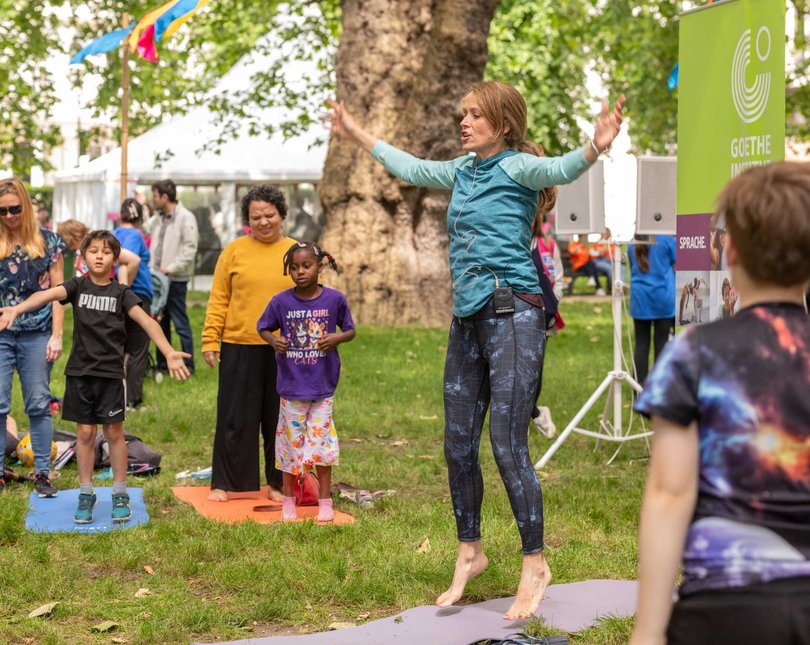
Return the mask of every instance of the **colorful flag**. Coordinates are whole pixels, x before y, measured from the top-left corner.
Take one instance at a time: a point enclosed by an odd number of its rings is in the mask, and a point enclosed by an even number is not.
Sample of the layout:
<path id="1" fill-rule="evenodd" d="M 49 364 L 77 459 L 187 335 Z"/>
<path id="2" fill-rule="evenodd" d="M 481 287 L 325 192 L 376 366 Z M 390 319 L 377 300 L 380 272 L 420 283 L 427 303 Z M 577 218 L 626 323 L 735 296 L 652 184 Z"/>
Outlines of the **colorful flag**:
<path id="1" fill-rule="evenodd" d="M 181 26 L 207 4 L 209 0 L 181 0 L 155 22 L 155 42 L 158 43 L 174 34 Z"/>
<path id="2" fill-rule="evenodd" d="M 70 64 L 78 64 L 83 62 L 87 56 L 101 53 L 105 53 L 119 47 L 124 38 L 136 27 L 135 22 L 128 27 L 115 30 L 99 37 L 84 47 L 71 58 Z"/>
<path id="3" fill-rule="evenodd" d="M 131 53 L 135 53 L 142 38 L 146 30 L 156 22 L 159 18 L 176 4 L 183 0 L 172 0 L 143 16 L 138 22 L 136 27 L 130 35 L 128 41 Z"/>
<path id="4" fill-rule="evenodd" d="M 154 24 L 148 26 L 143 32 L 137 44 L 137 50 L 140 57 L 153 63 L 157 63 L 158 54 L 156 48 L 154 36 L 155 32 L 155 27 Z"/>
<path id="5" fill-rule="evenodd" d="M 679 62 L 676 63 L 671 72 L 668 79 L 668 90 L 673 91 L 678 87 L 679 75 Z"/>

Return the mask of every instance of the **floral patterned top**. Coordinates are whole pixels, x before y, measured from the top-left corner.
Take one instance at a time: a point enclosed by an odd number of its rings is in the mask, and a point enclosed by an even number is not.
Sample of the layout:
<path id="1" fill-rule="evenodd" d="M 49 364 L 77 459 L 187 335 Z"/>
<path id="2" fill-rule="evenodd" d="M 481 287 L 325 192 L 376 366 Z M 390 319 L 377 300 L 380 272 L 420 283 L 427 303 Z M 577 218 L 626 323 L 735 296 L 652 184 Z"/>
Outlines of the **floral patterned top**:
<path id="1" fill-rule="evenodd" d="M 51 287 L 49 269 L 65 251 L 67 245 L 56 233 L 43 229 L 39 229 L 45 241 L 45 256 L 33 260 L 23 248 L 17 245 L 11 255 L 0 260 L 0 302 L 3 307 L 13 306 L 22 302 L 34 293 Z M 51 331 L 52 307 L 49 303 L 40 308 L 21 314 L 11 326 L 10 331 Z"/>

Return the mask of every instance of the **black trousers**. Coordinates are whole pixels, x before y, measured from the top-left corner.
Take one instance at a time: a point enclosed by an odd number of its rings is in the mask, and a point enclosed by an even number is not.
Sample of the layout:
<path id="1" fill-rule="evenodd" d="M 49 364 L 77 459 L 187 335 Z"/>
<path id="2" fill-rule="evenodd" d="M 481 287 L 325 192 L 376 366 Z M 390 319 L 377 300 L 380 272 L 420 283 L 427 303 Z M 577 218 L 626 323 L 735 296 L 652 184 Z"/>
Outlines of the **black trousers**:
<path id="1" fill-rule="evenodd" d="M 128 405 L 137 406 L 143 402 L 143 383 L 148 367 L 148 359 L 150 343 L 150 339 L 145 330 L 127 315 L 125 323 L 127 336 L 124 353 L 128 355 L 126 366 L 126 381 L 127 401 Z M 145 297 L 141 295 L 142 307 L 147 315 L 151 315 L 150 301 Z"/>
<path id="2" fill-rule="evenodd" d="M 634 333 L 635 337 L 634 360 L 637 382 L 643 386 L 649 370 L 649 359 L 651 335 L 652 329 L 654 354 L 654 361 L 657 359 L 674 330 L 675 317 L 649 320 L 634 319 Z"/>
<path id="3" fill-rule="evenodd" d="M 667 633 L 667 645 L 740 645 L 744 644 L 761 645 L 798 645 L 810 643 L 810 577 L 787 579 L 733 589 L 700 592 L 681 599 L 675 604 Z"/>
<path id="4" fill-rule="evenodd" d="M 263 438 L 266 482 L 277 489 L 282 489 L 282 474 L 275 466 L 275 436 L 279 412 L 279 397 L 276 391 L 276 368 L 275 351 L 268 345 L 241 345 L 222 342 L 220 351 L 219 382 L 217 401 L 217 415 L 212 462 L 212 488 L 235 492 L 252 491 L 260 489 L 259 470 L 259 432 Z"/>

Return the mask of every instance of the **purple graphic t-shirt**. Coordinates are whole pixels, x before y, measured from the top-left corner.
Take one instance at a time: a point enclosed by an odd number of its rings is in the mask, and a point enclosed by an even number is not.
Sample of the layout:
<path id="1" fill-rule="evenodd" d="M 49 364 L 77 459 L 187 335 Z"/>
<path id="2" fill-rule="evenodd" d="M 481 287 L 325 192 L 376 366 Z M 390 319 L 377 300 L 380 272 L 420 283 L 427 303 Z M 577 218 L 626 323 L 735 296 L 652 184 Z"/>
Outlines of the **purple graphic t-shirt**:
<path id="1" fill-rule="evenodd" d="M 786 303 L 766 303 L 743 308 L 735 317 L 687 329 L 661 354 L 634 408 L 643 414 L 659 416 L 684 426 L 697 421 L 699 436 L 699 480 L 698 497 L 683 556 L 684 579 L 680 589 L 682 596 L 703 590 L 746 586 L 789 577 L 810 577 L 810 363 L 810 321 L 802 306 Z"/>
<path id="2" fill-rule="evenodd" d="M 333 396 L 338 383 L 340 368 L 340 360 L 337 350 L 323 352 L 317 348 L 317 342 L 324 334 L 336 332 L 337 328 L 344 332 L 355 327 L 344 295 L 336 290 L 324 287 L 322 293 L 314 299 L 304 300 L 297 297 L 292 289 L 281 292 L 272 298 L 257 324 L 257 331 L 280 331 L 281 336 L 287 339 L 288 345 L 285 356 L 277 355 L 278 374 L 277 389 L 279 395 L 287 399 L 300 400 L 314 400 Z"/>

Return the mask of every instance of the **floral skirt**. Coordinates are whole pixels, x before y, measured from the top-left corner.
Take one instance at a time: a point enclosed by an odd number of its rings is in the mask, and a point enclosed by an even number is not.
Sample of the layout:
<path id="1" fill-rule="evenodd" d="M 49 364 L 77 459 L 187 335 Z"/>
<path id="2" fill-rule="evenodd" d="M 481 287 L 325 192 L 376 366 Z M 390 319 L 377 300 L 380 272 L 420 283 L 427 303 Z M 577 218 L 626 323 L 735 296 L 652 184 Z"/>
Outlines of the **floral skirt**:
<path id="1" fill-rule="evenodd" d="M 297 475 L 301 473 L 305 466 L 333 466 L 339 464 L 339 447 L 337 435 L 332 419 L 333 397 L 315 400 L 292 400 L 281 397 L 279 419 L 276 434 L 276 467 L 283 472 Z"/>

